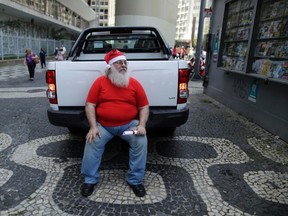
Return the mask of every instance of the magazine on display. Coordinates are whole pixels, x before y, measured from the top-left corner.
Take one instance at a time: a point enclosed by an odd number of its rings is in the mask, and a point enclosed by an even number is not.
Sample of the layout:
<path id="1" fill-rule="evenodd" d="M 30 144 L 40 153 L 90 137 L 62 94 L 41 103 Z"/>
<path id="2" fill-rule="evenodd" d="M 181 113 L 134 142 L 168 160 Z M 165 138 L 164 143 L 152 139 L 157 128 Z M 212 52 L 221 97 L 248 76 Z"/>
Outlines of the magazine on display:
<path id="1" fill-rule="evenodd" d="M 268 59 L 259 59 L 255 61 L 254 62 L 252 66 L 252 71 L 255 73 L 263 75 L 270 78 L 285 79 L 287 80 L 288 76 L 288 60 L 286 61 L 272 61 Z"/>
<path id="2" fill-rule="evenodd" d="M 280 79 L 287 79 L 288 63 L 288 0 L 265 0 L 261 1 L 241 0 L 235 0 L 226 3 L 228 10 L 225 10 L 227 19 L 223 21 L 226 26 L 222 32 L 224 36 L 220 44 L 220 49 L 222 54 L 218 62 L 218 66 L 227 69 L 231 71 L 247 73 L 255 73 L 269 78 Z M 255 8 L 256 2 L 260 4 L 261 8 Z"/>

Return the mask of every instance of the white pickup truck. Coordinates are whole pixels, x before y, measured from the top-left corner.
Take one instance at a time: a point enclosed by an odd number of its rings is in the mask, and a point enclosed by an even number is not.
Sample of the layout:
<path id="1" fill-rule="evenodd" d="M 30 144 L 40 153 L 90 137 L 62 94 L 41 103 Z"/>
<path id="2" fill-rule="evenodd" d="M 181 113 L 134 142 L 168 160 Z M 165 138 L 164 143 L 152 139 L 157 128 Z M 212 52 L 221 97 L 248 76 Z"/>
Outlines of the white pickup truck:
<path id="1" fill-rule="evenodd" d="M 48 85 L 47 96 L 49 100 L 48 117 L 51 124 L 68 128 L 70 132 L 76 132 L 80 129 L 88 129 L 89 125 L 84 112 L 86 98 L 91 85 L 97 77 L 105 73 L 106 62 L 104 60 L 105 54 L 111 50 L 116 48 L 125 54 L 129 64 L 128 67 L 132 76 L 140 82 L 144 88 L 148 97 L 150 108 L 150 113 L 147 128 L 162 128 L 170 132 L 174 132 L 175 128 L 183 124 L 187 121 L 189 113 L 189 108 L 187 102 L 189 94 L 188 86 L 189 78 L 189 73 L 186 61 L 172 59 L 171 50 L 158 30 L 153 27 L 104 27 L 102 28 L 90 28 L 83 31 L 70 51 L 66 61 L 61 61 L 49 62 L 46 74 L 46 81 Z"/>

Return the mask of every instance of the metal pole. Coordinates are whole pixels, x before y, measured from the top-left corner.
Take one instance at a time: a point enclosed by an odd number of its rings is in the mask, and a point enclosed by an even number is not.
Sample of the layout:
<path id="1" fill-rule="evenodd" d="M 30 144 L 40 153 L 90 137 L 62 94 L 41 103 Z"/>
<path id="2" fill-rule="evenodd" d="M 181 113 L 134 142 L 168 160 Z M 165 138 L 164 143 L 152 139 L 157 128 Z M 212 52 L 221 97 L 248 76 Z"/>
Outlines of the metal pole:
<path id="1" fill-rule="evenodd" d="M 200 60 L 201 52 L 202 52 L 201 48 L 203 32 L 204 20 L 204 11 L 206 4 L 206 0 L 201 0 L 200 12 L 199 17 L 198 32 L 197 43 L 196 50 L 196 54 L 194 72 L 196 75 L 197 76 L 198 76 L 199 70 Z"/>
<path id="2" fill-rule="evenodd" d="M 49 44 L 49 39 L 47 37 L 46 39 L 46 55 L 49 56 L 49 45 L 48 42 Z"/>
<path id="3" fill-rule="evenodd" d="M 192 26 L 191 41 L 191 50 L 193 46 L 194 49 L 194 45 L 195 33 L 195 29 L 196 17 L 193 17 L 192 22 Z"/>
<path id="4" fill-rule="evenodd" d="M 95 22 L 95 27 L 99 27 L 100 23 L 99 18 L 99 14 L 100 10 L 98 9 L 100 8 L 99 4 L 99 0 L 96 0 L 95 3 L 95 15 L 96 13 Z"/>
<path id="5" fill-rule="evenodd" d="M 4 54 L 3 51 L 4 53 L 3 44 L 3 33 L 1 28 L 1 56 L 2 54 L 1 59 L 4 60 Z"/>
<path id="6" fill-rule="evenodd" d="M 53 39 L 54 45 L 53 54 L 53 56 L 56 49 L 56 41 L 57 40 Z M 58 45 L 57 44 L 57 46 L 58 46 Z"/>
<path id="7" fill-rule="evenodd" d="M 16 42 L 17 40 L 16 44 L 17 54 L 17 59 L 21 58 L 20 57 L 19 54 L 20 50 L 19 43 L 19 35 L 17 31 L 16 36 Z"/>

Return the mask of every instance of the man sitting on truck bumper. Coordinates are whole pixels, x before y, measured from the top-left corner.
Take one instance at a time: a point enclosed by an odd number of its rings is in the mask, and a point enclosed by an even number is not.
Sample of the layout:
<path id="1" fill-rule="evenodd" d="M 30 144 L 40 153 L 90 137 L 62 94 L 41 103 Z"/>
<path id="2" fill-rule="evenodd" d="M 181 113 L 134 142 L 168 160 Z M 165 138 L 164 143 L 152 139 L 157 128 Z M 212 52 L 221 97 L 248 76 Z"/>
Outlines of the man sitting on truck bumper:
<path id="1" fill-rule="evenodd" d="M 106 143 L 115 136 L 118 136 L 129 143 L 130 148 L 129 153 L 129 169 L 127 177 L 127 183 L 132 189 L 136 196 L 141 197 L 145 196 L 146 192 L 142 182 L 145 174 L 147 155 L 147 148 L 146 125 L 149 115 L 149 106 L 146 94 L 140 83 L 135 79 L 129 76 L 127 69 L 127 61 L 125 56 L 119 50 L 113 50 L 105 55 L 105 60 L 107 64 L 106 74 L 96 79 L 91 87 L 87 97 L 85 110 L 90 127 L 89 131 L 86 136 L 86 141 L 81 171 L 84 178 L 84 182 L 81 188 L 81 194 L 85 197 L 90 196 L 93 192 L 95 186 L 98 182 L 100 177 L 99 168 Z M 129 131 L 132 135 L 126 135 Z"/>

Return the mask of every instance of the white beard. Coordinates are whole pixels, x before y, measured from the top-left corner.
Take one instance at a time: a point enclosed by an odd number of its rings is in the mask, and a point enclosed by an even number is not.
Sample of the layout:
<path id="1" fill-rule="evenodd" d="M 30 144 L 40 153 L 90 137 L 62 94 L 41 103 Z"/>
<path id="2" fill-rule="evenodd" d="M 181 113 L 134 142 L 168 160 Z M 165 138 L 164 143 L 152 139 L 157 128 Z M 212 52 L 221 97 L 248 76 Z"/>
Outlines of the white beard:
<path id="1" fill-rule="evenodd" d="M 107 76 L 113 84 L 119 87 L 128 87 L 129 81 L 129 75 L 127 71 L 125 70 L 118 71 L 116 68 L 112 65 L 107 74 Z"/>

